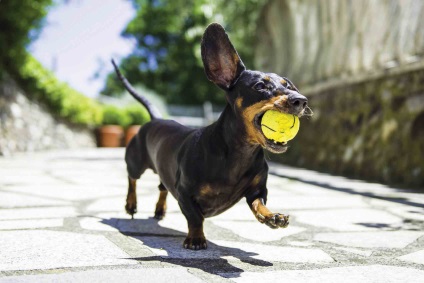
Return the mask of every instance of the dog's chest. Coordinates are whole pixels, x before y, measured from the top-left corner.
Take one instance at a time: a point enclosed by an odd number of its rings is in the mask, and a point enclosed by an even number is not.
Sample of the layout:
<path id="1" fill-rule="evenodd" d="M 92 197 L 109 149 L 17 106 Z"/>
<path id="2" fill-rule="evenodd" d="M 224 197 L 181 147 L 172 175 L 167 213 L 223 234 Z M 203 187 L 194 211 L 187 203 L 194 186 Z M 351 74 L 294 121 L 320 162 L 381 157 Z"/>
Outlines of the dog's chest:
<path id="1" fill-rule="evenodd" d="M 204 217 L 211 217 L 219 214 L 230 208 L 244 197 L 245 185 L 241 184 L 233 186 L 222 184 L 206 184 L 201 186 L 195 198 L 196 201 L 200 207 Z"/>

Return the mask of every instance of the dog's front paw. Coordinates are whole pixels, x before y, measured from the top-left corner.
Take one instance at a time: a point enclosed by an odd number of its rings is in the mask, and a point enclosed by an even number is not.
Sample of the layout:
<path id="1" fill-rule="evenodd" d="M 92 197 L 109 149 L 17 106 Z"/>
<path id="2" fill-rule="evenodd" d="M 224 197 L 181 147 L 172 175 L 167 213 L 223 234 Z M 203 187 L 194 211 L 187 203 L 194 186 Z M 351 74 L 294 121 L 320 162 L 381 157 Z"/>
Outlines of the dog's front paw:
<path id="1" fill-rule="evenodd" d="M 286 215 L 288 216 L 279 213 L 275 213 L 268 216 L 264 216 L 260 214 L 257 215 L 258 220 L 262 223 L 266 224 L 268 226 L 273 229 L 282 228 L 286 228 L 289 224 L 289 215 Z"/>
<path id="2" fill-rule="evenodd" d="M 205 238 L 203 237 L 197 237 L 193 238 L 191 237 L 187 237 L 184 242 L 182 246 L 186 249 L 199 250 L 203 249 L 207 249 L 207 243 Z"/>

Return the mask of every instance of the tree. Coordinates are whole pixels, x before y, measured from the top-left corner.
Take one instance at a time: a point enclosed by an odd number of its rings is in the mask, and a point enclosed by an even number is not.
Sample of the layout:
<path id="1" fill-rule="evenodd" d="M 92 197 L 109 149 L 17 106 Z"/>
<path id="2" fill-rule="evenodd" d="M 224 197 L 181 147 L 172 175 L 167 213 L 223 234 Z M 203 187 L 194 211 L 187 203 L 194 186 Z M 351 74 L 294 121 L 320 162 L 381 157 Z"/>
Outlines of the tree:
<path id="1" fill-rule="evenodd" d="M 242 58 L 247 65 L 251 66 L 253 55 L 254 31 L 256 24 L 256 19 L 263 1 L 255 0 L 238 0 L 230 1 L 218 0 L 214 1 L 202 0 L 132 0 L 137 13 L 136 17 L 131 21 L 123 32 L 123 36 L 134 39 L 137 43 L 134 51 L 121 62 L 120 66 L 130 82 L 143 84 L 164 97 L 169 103 L 198 104 L 208 100 L 220 104 L 226 103 L 222 91 L 206 79 L 203 68 L 200 51 L 200 42 L 204 30 L 210 22 L 219 22 L 225 26 Z M 113 96 L 118 96 L 122 94 L 123 88 L 114 74 L 110 74 L 107 79 L 103 94 Z"/>
<path id="2" fill-rule="evenodd" d="M 47 13 L 48 7 L 52 4 L 52 0 L 23 1 L 5 0 L 0 1 L 0 25 L 1 29 L 0 36 L 0 66 L 1 64 L 0 72 L 1 74 L 2 69 L 6 68 L 13 73 L 17 66 L 20 66 L 24 61 L 27 54 L 25 47 L 36 38 L 41 27 L 44 22 L 43 20 Z"/>
<path id="3" fill-rule="evenodd" d="M 133 4 L 137 10 L 137 16 L 131 21 L 123 32 L 123 36 L 137 39 L 137 46 L 133 53 L 127 57 L 121 62 L 121 66 L 127 78 L 133 83 L 141 83 L 165 97 L 168 102 L 194 104 L 208 100 L 221 103 L 224 99 L 217 95 L 218 89 L 212 84 L 206 81 L 201 62 L 196 56 L 200 49 L 201 32 L 208 22 L 199 8 L 204 1 L 184 0 L 134 0 Z M 112 73 L 107 79 L 106 86 L 103 93 L 107 95 L 115 95 L 121 93 L 122 89 Z"/>

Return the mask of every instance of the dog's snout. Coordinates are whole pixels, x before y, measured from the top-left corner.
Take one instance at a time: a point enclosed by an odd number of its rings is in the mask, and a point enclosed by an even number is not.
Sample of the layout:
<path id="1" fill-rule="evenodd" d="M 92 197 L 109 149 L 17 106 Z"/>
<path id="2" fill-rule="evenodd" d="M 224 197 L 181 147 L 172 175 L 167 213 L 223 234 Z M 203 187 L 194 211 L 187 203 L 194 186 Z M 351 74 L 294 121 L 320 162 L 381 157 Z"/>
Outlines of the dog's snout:
<path id="1" fill-rule="evenodd" d="M 308 99 L 304 96 L 298 93 L 290 93 L 288 97 L 288 103 L 293 107 L 300 110 L 305 109 L 307 105 Z"/>

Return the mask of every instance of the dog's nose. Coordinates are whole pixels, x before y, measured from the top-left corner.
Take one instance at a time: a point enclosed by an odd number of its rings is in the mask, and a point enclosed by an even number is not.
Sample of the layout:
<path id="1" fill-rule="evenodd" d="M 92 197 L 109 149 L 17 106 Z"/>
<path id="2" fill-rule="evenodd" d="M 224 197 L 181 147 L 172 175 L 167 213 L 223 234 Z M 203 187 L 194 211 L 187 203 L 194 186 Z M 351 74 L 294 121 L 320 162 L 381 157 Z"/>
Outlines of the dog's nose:
<path id="1" fill-rule="evenodd" d="M 288 101 L 289 105 L 298 110 L 301 110 L 306 108 L 308 100 L 306 97 L 296 92 L 291 92 L 288 96 Z"/>

